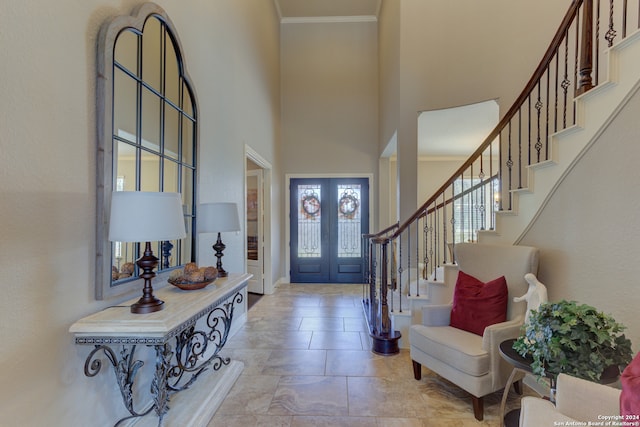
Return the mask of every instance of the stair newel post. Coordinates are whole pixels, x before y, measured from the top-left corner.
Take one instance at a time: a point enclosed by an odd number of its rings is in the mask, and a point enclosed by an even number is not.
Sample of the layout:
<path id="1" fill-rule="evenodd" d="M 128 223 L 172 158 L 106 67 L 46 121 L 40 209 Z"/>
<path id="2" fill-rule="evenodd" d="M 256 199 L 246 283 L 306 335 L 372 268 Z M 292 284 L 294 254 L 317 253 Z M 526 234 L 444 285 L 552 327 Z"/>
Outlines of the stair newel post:
<path id="1" fill-rule="evenodd" d="M 377 253 L 375 244 L 374 244 L 372 235 L 366 235 L 362 238 L 365 240 L 366 254 L 365 262 L 367 266 L 366 279 L 367 291 L 368 295 L 364 306 L 370 333 L 376 333 L 377 327 L 377 308 L 378 304 L 376 300 L 376 259 Z"/>
<path id="2" fill-rule="evenodd" d="M 400 332 L 392 330 L 392 327 L 388 302 L 389 275 L 390 262 L 388 248 L 391 239 L 387 237 L 373 239 L 373 243 L 379 246 L 380 250 L 379 257 L 379 264 L 380 268 L 378 282 L 379 297 L 378 308 L 379 323 L 375 321 L 376 327 L 370 334 L 372 341 L 372 351 L 379 354 L 386 355 L 395 354 L 399 352 L 399 348 L 398 341 L 401 336 Z"/>
<path id="3" fill-rule="evenodd" d="M 369 321 L 370 329 L 370 333 L 376 333 L 377 327 L 377 305 L 375 285 L 376 281 L 376 271 L 377 265 L 376 261 L 377 251 L 376 247 L 371 236 L 367 236 L 368 256 L 367 260 L 369 272 L 367 279 L 368 279 L 368 285 L 369 299 L 367 308 L 368 310 L 367 316 Z"/>
<path id="4" fill-rule="evenodd" d="M 382 256 L 381 263 L 380 285 L 381 327 L 381 333 L 384 335 L 388 335 L 391 329 L 390 324 L 388 301 L 389 273 L 388 262 L 389 264 L 388 249 L 389 239 L 384 239 L 381 245 Z"/>
<path id="5" fill-rule="evenodd" d="M 576 91 L 576 95 L 580 95 L 588 91 L 593 88 L 592 76 L 593 66 L 593 0 L 583 0 L 583 15 L 581 36 L 579 73 L 580 77 Z"/>

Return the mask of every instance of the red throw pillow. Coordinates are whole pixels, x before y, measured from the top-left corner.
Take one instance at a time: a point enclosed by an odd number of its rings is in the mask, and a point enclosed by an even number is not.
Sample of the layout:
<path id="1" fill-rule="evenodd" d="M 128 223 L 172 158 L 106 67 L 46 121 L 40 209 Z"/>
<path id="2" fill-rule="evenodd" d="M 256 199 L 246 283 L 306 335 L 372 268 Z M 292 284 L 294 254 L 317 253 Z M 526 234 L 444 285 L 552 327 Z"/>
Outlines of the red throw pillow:
<path id="1" fill-rule="evenodd" d="M 640 353 L 638 353 L 627 367 L 623 371 L 620 379 L 622 388 L 620 399 L 620 415 L 625 416 L 633 416 L 637 417 L 640 413 Z M 637 418 L 624 418 L 631 420 L 637 420 Z"/>
<path id="2" fill-rule="evenodd" d="M 450 326 L 477 334 L 482 336 L 486 327 L 498 323 L 506 321 L 506 315 L 508 295 L 508 290 L 506 280 L 504 276 L 485 283 L 459 270 L 454 292 L 453 303 L 450 320 Z"/>

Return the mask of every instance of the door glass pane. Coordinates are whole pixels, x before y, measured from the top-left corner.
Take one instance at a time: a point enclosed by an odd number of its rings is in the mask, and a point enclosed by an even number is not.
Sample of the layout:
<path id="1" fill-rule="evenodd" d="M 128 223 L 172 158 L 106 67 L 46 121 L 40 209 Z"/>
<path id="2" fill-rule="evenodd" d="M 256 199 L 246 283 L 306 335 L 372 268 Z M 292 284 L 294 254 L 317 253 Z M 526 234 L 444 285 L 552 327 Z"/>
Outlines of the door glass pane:
<path id="1" fill-rule="evenodd" d="M 297 249 L 298 257 L 302 258 L 321 257 L 321 189 L 320 185 L 314 184 L 312 185 L 298 185 L 298 247 Z"/>
<path id="2" fill-rule="evenodd" d="M 252 260 L 259 260 L 258 245 L 258 239 L 259 235 L 258 231 L 258 213 L 258 176 L 246 176 L 247 194 L 246 208 L 247 212 L 247 259 Z"/>
<path id="3" fill-rule="evenodd" d="M 340 184 L 338 187 L 338 210 L 337 214 L 338 218 L 338 257 L 345 258 L 361 257 L 361 185 L 346 185 Z"/>

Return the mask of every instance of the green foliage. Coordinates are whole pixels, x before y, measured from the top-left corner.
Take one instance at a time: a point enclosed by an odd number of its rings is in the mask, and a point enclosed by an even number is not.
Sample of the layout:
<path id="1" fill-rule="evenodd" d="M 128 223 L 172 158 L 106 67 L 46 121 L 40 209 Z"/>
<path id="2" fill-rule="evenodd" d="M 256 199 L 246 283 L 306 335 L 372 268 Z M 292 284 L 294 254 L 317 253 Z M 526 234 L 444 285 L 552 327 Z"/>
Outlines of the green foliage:
<path id="1" fill-rule="evenodd" d="M 536 310 L 532 310 L 527 324 L 523 325 L 523 333 L 512 346 L 519 354 L 533 358 L 532 371 L 539 379 L 548 374 L 556 375 L 562 373 L 597 382 L 606 368 L 613 366 L 623 369 L 632 359 L 631 343 L 622 332 L 626 328 L 609 316 L 588 305 L 579 305 L 574 301 L 563 300 L 555 303 L 550 302 L 543 304 Z"/>

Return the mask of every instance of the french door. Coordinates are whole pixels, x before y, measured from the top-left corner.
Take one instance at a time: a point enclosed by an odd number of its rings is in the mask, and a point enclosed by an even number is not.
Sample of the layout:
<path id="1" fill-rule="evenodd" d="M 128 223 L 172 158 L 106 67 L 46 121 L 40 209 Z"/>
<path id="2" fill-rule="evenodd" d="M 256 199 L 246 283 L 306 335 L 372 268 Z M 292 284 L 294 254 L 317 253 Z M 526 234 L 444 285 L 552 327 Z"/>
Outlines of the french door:
<path id="1" fill-rule="evenodd" d="M 290 278 L 292 283 L 361 283 L 363 274 L 362 255 L 362 234 L 369 232 L 369 183 L 367 178 L 297 178 L 290 181 L 290 228 L 291 243 Z"/>

